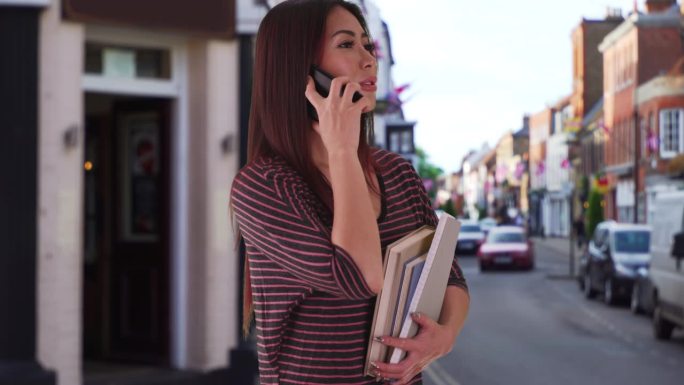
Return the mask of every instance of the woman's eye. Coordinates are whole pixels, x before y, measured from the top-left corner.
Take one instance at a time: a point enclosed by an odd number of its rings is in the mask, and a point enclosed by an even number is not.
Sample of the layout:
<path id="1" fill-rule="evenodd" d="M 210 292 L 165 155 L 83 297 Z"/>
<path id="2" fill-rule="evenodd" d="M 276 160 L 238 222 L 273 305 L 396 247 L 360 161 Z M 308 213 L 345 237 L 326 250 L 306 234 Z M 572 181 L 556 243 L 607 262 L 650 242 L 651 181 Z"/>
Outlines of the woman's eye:
<path id="1" fill-rule="evenodd" d="M 375 54 L 375 44 L 373 43 L 367 43 L 369 44 L 365 44 L 364 47 L 366 50 L 373 54 Z"/>
<path id="2" fill-rule="evenodd" d="M 343 48 L 349 48 L 353 47 L 353 42 L 351 41 L 344 41 L 346 42 L 342 42 L 338 47 Z"/>

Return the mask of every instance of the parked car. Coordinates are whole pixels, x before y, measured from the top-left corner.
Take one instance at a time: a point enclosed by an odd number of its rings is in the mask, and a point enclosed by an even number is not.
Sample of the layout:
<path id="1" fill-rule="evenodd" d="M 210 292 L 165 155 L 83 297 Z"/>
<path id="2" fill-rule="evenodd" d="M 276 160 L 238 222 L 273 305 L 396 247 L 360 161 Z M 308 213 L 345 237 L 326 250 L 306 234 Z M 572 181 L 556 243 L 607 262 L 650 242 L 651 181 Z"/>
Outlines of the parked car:
<path id="1" fill-rule="evenodd" d="M 517 226 L 500 226 L 492 229 L 487 236 L 486 241 L 481 245 L 477 255 L 481 272 L 498 267 L 516 267 L 530 270 L 534 268 L 534 259 L 532 243 L 526 236 L 523 229 Z"/>
<path id="2" fill-rule="evenodd" d="M 632 292 L 630 303 L 630 309 L 635 314 L 645 314 L 650 315 L 653 313 L 654 305 L 654 288 L 650 276 L 649 268 L 643 267 L 637 270 Z"/>
<path id="3" fill-rule="evenodd" d="M 684 191 L 662 193 L 655 197 L 653 227 L 657 230 L 654 234 L 651 246 L 653 256 L 650 268 L 650 274 L 655 290 L 654 301 L 653 324 L 654 336 L 658 339 L 669 339 L 675 327 L 684 327 Z"/>
<path id="4" fill-rule="evenodd" d="M 456 254 L 476 254 L 481 244 L 484 242 L 485 236 L 477 221 L 470 221 L 462 220 L 457 242 L 456 249 Z"/>
<path id="5" fill-rule="evenodd" d="M 596 228 L 593 236 L 580 261 L 579 285 L 587 298 L 592 298 L 599 292 L 603 293 L 604 301 L 609 305 L 615 305 L 618 301 L 631 299 L 634 281 L 640 268 L 648 267 L 650 260 L 650 242 L 651 230 L 649 225 L 620 223 L 608 221 L 599 224 Z"/>
<path id="6" fill-rule="evenodd" d="M 479 220 L 479 224 L 483 232 L 486 234 L 493 228 L 497 226 L 497 222 L 496 219 L 490 217 L 486 217 L 486 218 Z"/>

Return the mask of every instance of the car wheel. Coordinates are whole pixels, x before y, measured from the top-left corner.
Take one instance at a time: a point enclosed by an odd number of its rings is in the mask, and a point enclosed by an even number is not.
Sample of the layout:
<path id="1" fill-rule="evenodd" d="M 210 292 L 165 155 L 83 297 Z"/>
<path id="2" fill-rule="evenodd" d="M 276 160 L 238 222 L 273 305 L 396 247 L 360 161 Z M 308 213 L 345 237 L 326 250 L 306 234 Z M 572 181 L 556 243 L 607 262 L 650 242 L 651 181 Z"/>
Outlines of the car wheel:
<path id="1" fill-rule="evenodd" d="M 674 324 L 667 320 L 663 318 L 662 313 L 662 309 L 660 305 L 656 302 L 653 315 L 653 325 L 654 337 L 659 340 L 667 340 L 671 338 L 674 328 Z"/>
<path id="2" fill-rule="evenodd" d="M 591 299 L 595 297 L 596 296 L 596 292 L 592 287 L 591 283 L 591 279 L 588 273 L 585 273 L 584 276 L 584 284 L 583 282 L 584 295 L 587 299 Z"/>
<path id="3" fill-rule="evenodd" d="M 644 311 L 640 303 L 639 294 L 639 287 L 637 282 L 635 282 L 633 286 L 633 288 L 630 301 L 630 310 L 631 310 L 633 314 L 642 314 L 645 312 Z"/>
<path id="4" fill-rule="evenodd" d="M 607 278 L 604 282 L 604 301 L 607 305 L 612 306 L 616 304 L 616 299 L 614 294 L 612 278 Z"/>

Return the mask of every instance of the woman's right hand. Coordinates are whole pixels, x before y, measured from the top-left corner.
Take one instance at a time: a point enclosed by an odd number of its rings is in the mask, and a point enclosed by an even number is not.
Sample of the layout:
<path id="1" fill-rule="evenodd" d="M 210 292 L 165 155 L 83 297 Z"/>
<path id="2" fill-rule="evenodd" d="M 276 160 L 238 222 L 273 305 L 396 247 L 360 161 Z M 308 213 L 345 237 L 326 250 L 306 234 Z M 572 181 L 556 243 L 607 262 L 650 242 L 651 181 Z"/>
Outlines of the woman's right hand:
<path id="1" fill-rule="evenodd" d="M 351 101 L 354 93 L 361 90 L 360 83 L 350 82 L 350 78 L 343 76 L 337 77 L 332 80 L 328 97 L 324 97 L 316 91 L 313 78 L 309 75 L 305 95 L 316 110 L 319 118 L 319 122 L 314 122 L 313 127 L 320 136 L 329 156 L 332 152 L 343 151 L 351 151 L 355 154 L 359 146 L 361 114 L 371 107 L 368 98 L 363 97 L 355 103 Z M 345 84 L 344 94 L 340 95 L 340 91 Z"/>

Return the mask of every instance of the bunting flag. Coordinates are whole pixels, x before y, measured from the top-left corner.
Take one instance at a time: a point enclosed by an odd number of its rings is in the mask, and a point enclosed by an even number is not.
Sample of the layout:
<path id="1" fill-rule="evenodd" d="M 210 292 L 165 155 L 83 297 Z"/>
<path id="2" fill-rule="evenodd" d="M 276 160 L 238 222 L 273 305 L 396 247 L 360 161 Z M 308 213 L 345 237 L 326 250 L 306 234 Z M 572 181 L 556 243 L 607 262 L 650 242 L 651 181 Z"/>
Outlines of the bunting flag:
<path id="1" fill-rule="evenodd" d="M 518 162 L 515 169 L 514 175 L 517 180 L 520 180 L 522 177 L 524 173 L 525 169 L 525 164 L 522 162 Z"/>
<path id="2" fill-rule="evenodd" d="M 400 86 L 396 87 L 388 93 L 386 99 L 388 104 L 387 108 L 387 112 L 391 113 L 396 112 L 402 107 L 403 101 L 399 98 L 400 94 L 410 87 L 410 83 L 407 83 Z"/>
<path id="3" fill-rule="evenodd" d="M 404 91 L 410 87 L 410 83 L 406 83 L 400 86 L 396 87 L 395 86 L 394 92 L 398 95 L 399 95 Z"/>
<path id="4" fill-rule="evenodd" d="M 501 183 L 506 179 L 508 172 L 507 173 L 508 169 L 505 164 L 498 164 L 496 168 L 496 176 L 495 178 L 497 183 Z"/>
<path id="5" fill-rule="evenodd" d="M 563 169 L 568 169 L 570 166 L 570 162 L 568 158 L 565 158 L 561 161 L 560 166 Z"/>
<path id="6" fill-rule="evenodd" d="M 658 153 L 657 152 L 659 145 L 659 139 L 658 137 L 653 130 L 649 129 L 647 135 L 647 147 L 649 151 L 649 155 L 650 154 Z"/>
<path id="7" fill-rule="evenodd" d="M 599 122 L 599 127 L 603 132 L 606 135 L 610 135 L 611 131 L 609 127 L 604 123 L 603 119 L 602 118 Z"/>

